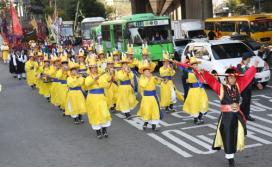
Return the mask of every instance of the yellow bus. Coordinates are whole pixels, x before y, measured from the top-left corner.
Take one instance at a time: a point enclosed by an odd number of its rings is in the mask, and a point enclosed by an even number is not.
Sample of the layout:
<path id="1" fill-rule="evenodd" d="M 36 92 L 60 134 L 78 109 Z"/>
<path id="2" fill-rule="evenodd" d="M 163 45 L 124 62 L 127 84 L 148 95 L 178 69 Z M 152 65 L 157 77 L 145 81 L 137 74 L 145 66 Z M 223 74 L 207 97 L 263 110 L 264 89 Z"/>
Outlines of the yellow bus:
<path id="1" fill-rule="evenodd" d="M 270 43 L 272 42 L 272 14 L 256 14 L 254 15 L 247 15 L 239 16 L 225 17 L 209 18 L 205 20 L 205 30 L 207 34 L 211 29 L 215 32 L 220 32 L 221 35 L 224 36 L 232 35 L 233 32 L 236 32 L 240 34 L 245 34 L 249 36 L 255 40 L 259 42 L 263 42 Z"/>

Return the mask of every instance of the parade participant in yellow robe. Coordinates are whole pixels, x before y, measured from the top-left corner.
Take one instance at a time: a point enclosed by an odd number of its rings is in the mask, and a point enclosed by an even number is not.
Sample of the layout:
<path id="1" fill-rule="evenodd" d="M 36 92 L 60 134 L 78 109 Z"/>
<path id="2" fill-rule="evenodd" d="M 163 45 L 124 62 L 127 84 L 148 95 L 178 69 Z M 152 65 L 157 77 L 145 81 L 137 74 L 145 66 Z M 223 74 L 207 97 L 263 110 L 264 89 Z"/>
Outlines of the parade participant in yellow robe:
<path id="1" fill-rule="evenodd" d="M 154 70 L 157 64 L 156 63 L 151 61 L 149 57 L 149 55 L 148 46 L 143 44 L 142 47 L 142 61 L 141 59 L 138 63 L 138 66 L 139 72 L 140 70 L 143 66 L 143 65 L 147 64 L 151 64 L 150 65 L 151 70 Z M 143 90 L 141 86 L 138 86 L 138 90 L 141 96 L 143 95 Z M 142 75 L 141 73 L 140 78 L 143 78 L 143 74 Z"/>
<path id="2" fill-rule="evenodd" d="M 131 70 L 134 74 L 134 78 L 132 83 L 134 84 L 134 90 L 136 94 L 138 91 L 138 73 L 136 69 L 137 66 L 138 68 L 138 65 L 139 61 L 135 58 L 133 58 L 134 52 L 133 43 L 132 45 L 128 44 L 127 47 L 127 53 L 126 51 L 127 57 L 130 62 L 128 65 Z"/>
<path id="3" fill-rule="evenodd" d="M 96 130 L 97 136 L 99 138 L 103 137 L 102 136 L 106 137 L 108 136 L 107 132 L 107 128 L 110 127 L 111 123 L 111 116 L 107 105 L 107 101 L 105 96 L 104 93 L 104 89 L 109 85 L 107 80 L 104 74 L 99 74 L 98 71 L 98 65 L 96 64 L 96 60 L 91 60 L 89 64 L 90 74 L 85 80 L 85 85 L 87 86 L 88 92 L 87 98 L 86 101 L 86 107 L 90 125 L 91 125 L 94 130 Z"/>
<path id="4" fill-rule="evenodd" d="M 58 96 L 58 92 L 57 92 L 59 89 L 60 84 L 57 78 L 56 79 L 56 74 L 57 72 L 60 68 L 61 67 L 60 58 L 58 57 L 53 56 L 51 59 L 51 62 L 52 64 L 50 68 L 50 78 L 52 79 L 52 83 L 50 91 L 51 96 L 51 100 L 50 98 L 52 104 L 56 106 L 59 106 L 60 104 Z"/>
<path id="5" fill-rule="evenodd" d="M 74 123 L 77 124 L 83 123 L 84 122 L 82 119 L 82 115 L 86 114 L 86 107 L 85 98 L 82 91 L 81 86 L 83 86 L 84 82 L 84 78 L 83 77 L 79 75 L 78 71 L 79 67 L 79 64 L 71 62 L 69 64 L 70 72 L 69 76 L 67 79 L 67 85 L 69 88 L 69 90 L 67 94 L 65 110 L 65 115 L 69 115 L 74 119 Z"/>
<path id="6" fill-rule="evenodd" d="M 134 77 L 134 75 L 133 73 L 128 66 L 129 60 L 128 62 L 127 57 L 122 57 L 121 63 L 122 65 L 122 69 L 117 72 L 115 78 L 119 85 L 118 88 L 117 93 L 116 110 L 119 111 L 120 111 L 125 114 L 126 118 L 130 117 L 130 111 L 134 109 L 138 103 L 138 102 L 134 93 L 133 84 L 131 83 Z"/>
<path id="7" fill-rule="evenodd" d="M 27 84 L 34 89 L 35 85 L 35 73 L 38 68 L 38 64 L 35 60 L 35 57 L 33 53 L 30 53 L 29 55 L 30 59 L 26 62 L 25 66 L 26 76 Z"/>
<path id="8" fill-rule="evenodd" d="M 174 111 L 173 106 L 173 104 L 175 104 L 177 100 L 176 99 L 176 95 L 175 88 L 173 83 L 172 78 L 175 74 L 176 73 L 171 63 L 172 62 L 174 61 L 169 58 L 169 53 L 165 52 L 163 54 L 163 65 L 159 70 L 160 76 L 165 80 L 161 82 L 160 87 L 160 104 L 161 108 L 165 108 L 166 112 L 167 110 L 168 112 L 169 108 L 173 111 Z"/>
<path id="9" fill-rule="evenodd" d="M 86 65 L 84 52 L 79 52 L 78 56 L 77 57 L 78 62 L 79 66 L 78 73 L 84 78 L 86 78 L 88 73 L 88 70 Z M 87 90 L 85 85 L 83 83 L 82 89 L 84 93 L 84 94 L 86 98 L 86 94 Z"/>
<path id="10" fill-rule="evenodd" d="M 142 116 L 141 117 L 144 122 L 143 129 L 145 130 L 147 127 L 148 123 L 152 124 L 152 130 L 154 131 L 158 130 L 156 128 L 160 120 L 160 108 L 158 99 L 156 91 L 156 86 L 160 81 L 160 80 L 152 75 L 153 70 L 150 64 L 148 63 L 143 65 L 140 69 L 140 73 L 143 73 L 143 78 L 139 79 L 139 84 L 142 88 L 143 90 L 143 94 L 141 102 L 139 111 L 138 112 L 138 116 Z"/>
<path id="11" fill-rule="evenodd" d="M 56 78 L 57 78 L 60 84 L 59 87 L 57 96 L 58 96 L 60 103 L 60 108 L 63 112 L 65 111 L 66 99 L 68 91 L 67 81 L 69 68 L 68 65 L 68 59 L 66 55 L 63 55 L 61 58 L 61 62 L 62 66 L 61 69 L 58 70 L 56 74 Z M 65 115 L 64 113 L 63 115 Z"/>
<path id="12" fill-rule="evenodd" d="M 120 70 L 122 65 L 121 64 L 120 59 L 120 55 L 118 51 L 116 50 L 115 49 L 112 53 L 112 54 L 114 61 L 114 67 L 116 70 Z"/>
<path id="13" fill-rule="evenodd" d="M 182 64 L 183 63 L 178 64 L 181 68 L 184 71 L 188 72 L 188 75 L 187 82 L 190 83 L 190 86 L 187 97 L 184 103 L 183 107 L 183 111 L 190 115 L 194 117 L 194 124 L 198 125 L 204 123 L 202 117 L 207 113 L 208 109 L 208 99 L 203 83 L 197 76 L 195 71 L 198 71 L 198 63 L 202 63 L 195 58 L 196 57 L 191 57 L 190 60 L 190 65 L 186 65 Z M 192 69 L 187 69 L 188 66 L 191 66 Z"/>
<path id="14" fill-rule="evenodd" d="M 40 77 L 40 75 L 43 71 L 44 62 L 43 60 L 44 58 L 42 52 L 38 52 L 37 55 L 37 59 L 36 59 L 38 66 L 38 67 L 35 73 L 35 83 L 37 90 L 38 88 L 39 94 L 40 92 L 40 88 L 42 83 L 43 83 Z"/>
<path id="15" fill-rule="evenodd" d="M 40 94 L 44 96 L 49 102 L 50 100 L 49 101 L 50 95 L 51 83 L 50 72 L 50 61 L 47 56 L 44 56 L 43 62 L 44 62 L 42 71 L 40 75 L 40 80 L 41 78 L 42 82 L 40 86 Z"/>
<path id="16" fill-rule="evenodd" d="M 103 49 L 100 49 L 97 54 L 98 57 L 97 58 L 98 72 L 101 73 L 105 72 L 106 66 L 107 68 L 106 58 L 105 58 Z"/>
<path id="17" fill-rule="evenodd" d="M 108 108 L 112 110 L 115 110 L 115 106 L 117 99 L 117 88 L 118 90 L 117 82 L 115 80 L 115 74 L 116 72 L 114 68 L 114 62 L 112 57 L 110 56 L 111 57 L 107 57 L 107 62 L 106 60 L 107 66 L 107 67 L 105 75 L 108 81 L 108 85 L 105 90 L 105 93 L 107 101 Z"/>
<path id="18" fill-rule="evenodd" d="M 4 41 L 1 47 L 2 54 L 2 58 L 4 63 L 8 63 L 9 48 L 8 43 Z"/>

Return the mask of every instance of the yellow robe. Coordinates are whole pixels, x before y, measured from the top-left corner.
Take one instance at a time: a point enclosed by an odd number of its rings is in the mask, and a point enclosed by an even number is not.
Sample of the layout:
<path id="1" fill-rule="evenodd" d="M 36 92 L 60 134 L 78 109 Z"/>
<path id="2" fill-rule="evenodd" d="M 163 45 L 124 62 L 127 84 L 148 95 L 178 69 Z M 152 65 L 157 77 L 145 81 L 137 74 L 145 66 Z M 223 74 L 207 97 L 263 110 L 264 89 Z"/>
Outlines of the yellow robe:
<path id="1" fill-rule="evenodd" d="M 2 58 L 5 63 L 7 62 L 9 53 L 9 46 L 8 45 L 4 45 L 2 48 Z"/>
<path id="2" fill-rule="evenodd" d="M 164 66 L 162 66 L 159 70 L 159 72 L 161 77 L 166 79 L 166 80 L 161 82 L 160 87 L 160 105 L 162 108 L 170 106 L 170 105 L 175 103 L 175 98 L 172 98 L 173 93 L 171 92 L 174 92 L 174 96 L 176 97 L 173 81 L 172 80 L 167 78 L 168 77 L 173 77 L 175 74 L 175 70 L 171 69 L 173 68 L 168 68 Z"/>
<path id="3" fill-rule="evenodd" d="M 35 84 L 35 79 L 36 71 L 38 68 L 38 63 L 34 61 L 30 60 L 28 60 L 25 65 L 26 77 L 27 83 L 30 87 L 31 86 Z"/>
<path id="4" fill-rule="evenodd" d="M 134 75 L 131 71 L 129 74 L 128 74 L 122 70 L 121 70 L 116 73 L 116 77 L 115 78 L 116 80 L 119 84 L 117 91 L 117 95 L 116 108 L 117 111 L 121 111 L 123 113 L 127 113 L 134 109 L 138 103 L 138 102 L 134 93 L 134 91 L 132 85 L 134 84 L 128 85 L 121 85 L 122 81 L 125 81 L 130 80 L 131 83 L 132 82 Z"/>
<path id="5" fill-rule="evenodd" d="M 203 113 L 207 112 L 208 110 L 208 98 L 204 88 L 199 88 L 201 87 L 194 88 L 190 87 L 188 93 L 187 97 L 183 106 L 183 111 L 190 115 L 195 116 L 199 114 L 200 112 Z M 194 73 L 188 73 L 188 76 L 187 83 L 194 83 L 198 82 L 196 77 Z"/>
<path id="6" fill-rule="evenodd" d="M 39 94 L 43 95 L 41 93 L 41 86 L 43 82 L 41 78 L 41 73 L 43 73 L 44 66 L 43 62 L 39 62 L 41 63 L 38 63 L 38 68 L 36 72 L 36 86 L 39 92 Z"/>
<path id="7" fill-rule="evenodd" d="M 140 108 L 138 112 L 138 116 L 141 116 L 142 120 L 146 122 L 150 121 L 152 124 L 156 124 L 159 122 L 160 118 L 160 109 L 158 103 L 155 98 L 154 96 L 148 96 L 143 94 L 140 106 Z M 143 89 L 145 93 L 145 91 L 152 91 L 156 90 L 156 85 L 160 82 L 154 77 L 149 78 L 143 77 L 145 78 L 140 79 L 139 84 Z"/>
<path id="8" fill-rule="evenodd" d="M 89 75 L 85 80 L 85 85 L 86 85 L 89 92 L 87 96 L 86 103 L 86 107 L 88 115 L 89 123 L 92 125 L 93 129 L 97 130 L 101 128 L 102 127 L 110 127 L 111 117 L 107 104 L 107 100 L 104 94 L 104 88 L 105 88 L 109 85 L 105 75 L 101 76 L 98 80 L 94 80 L 94 78 L 98 75 Z M 92 93 L 93 89 L 94 91 L 96 89 L 101 89 L 103 93 Z"/>
<path id="9" fill-rule="evenodd" d="M 53 105 L 58 106 L 60 105 L 58 98 L 58 92 L 60 83 L 55 81 L 57 80 L 56 76 L 56 72 L 58 71 L 53 65 L 51 66 L 50 67 L 50 76 L 52 79 L 53 80 L 50 91 L 51 97 L 51 99 L 50 100 Z"/>
<path id="10" fill-rule="evenodd" d="M 113 82 L 111 80 L 112 77 L 111 77 L 110 73 L 107 72 L 104 76 L 105 76 L 108 82 L 108 84 L 106 88 L 105 89 L 105 93 L 107 101 L 108 108 L 110 108 L 114 106 L 115 103 L 116 105 L 117 98 L 117 94 L 118 86 Z"/>
<path id="11" fill-rule="evenodd" d="M 39 93 L 45 97 L 50 97 L 51 82 L 45 80 L 47 79 L 45 77 L 41 77 L 43 80 L 41 84 L 40 83 L 40 88 Z M 50 76 L 50 67 L 44 67 L 43 72 L 41 72 L 45 75 Z"/>
<path id="12" fill-rule="evenodd" d="M 67 94 L 65 110 L 65 115 L 75 115 L 84 114 L 86 113 L 86 109 L 85 98 L 81 90 L 81 86 L 82 86 L 84 82 L 84 78 L 82 77 L 73 77 L 71 76 L 67 78 L 67 84 L 69 88 L 69 90 Z"/>
<path id="13" fill-rule="evenodd" d="M 60 81 L 60 85 L 58 86 L 57 95 L 60 105 L 61 109 L 65 110 L 66 99 L 68 91 L 67 80 L 68 74 L 67 76 L 67 71 L 63 70 L 64 69 L 59 69 L 56 74 L 56 78 Z"/>

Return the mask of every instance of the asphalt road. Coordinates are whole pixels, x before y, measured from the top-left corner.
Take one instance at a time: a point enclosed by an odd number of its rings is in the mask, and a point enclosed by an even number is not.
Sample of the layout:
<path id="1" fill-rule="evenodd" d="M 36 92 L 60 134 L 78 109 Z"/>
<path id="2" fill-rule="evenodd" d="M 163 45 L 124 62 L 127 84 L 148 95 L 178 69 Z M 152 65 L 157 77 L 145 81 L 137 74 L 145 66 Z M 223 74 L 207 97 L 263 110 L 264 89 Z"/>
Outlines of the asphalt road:
<path id="1" fill-rule="evenodd" d="M 8 72 L 8 66 L 0 63 L 0 82 L 3 86 L 0 98 L 0 166 L 104 166 L 108 167 L 119 166 L 171 166 L 202 166 L 206 167 L 213 166 L 227 166 L 223 151 L 212 151 L 211 147 L 217 121 L 219 114 L 219 104 L 218 99 L 210 89 L 207 89 L 210 109 L 205 121 L 204 125 L 197 126 L 193 125 L 193 120 L 182 111 L 182 103 L 178 103 L 176 108 L 177 112 L 165 114 L 165 119 L 160 123 L 160 131 L 154 133 L 149 130 L 145 131 L 141 130 L 142 123 L 138 117 L 128 120 L 122 119 L 119 113 L 112 114 L 113 119 L 111 128 L 109 130 L 109 138 L 100 140 L 96 138 L 95 133 L 86 121 L 83 125 L 73 125 L 71 119 L 67 117 L 64 118 L 58 108 L 50 104 L 42 97 L 38 94 L 37 90 L 33 90 L 26 85 L 25 81 L 13 79 Z M 272 97 L 272 88 L 270 83 L 263 91 L 253 90 L 252 116 L 256 118 L 255 122 L 248 122 L 248 135 L 246 138 L 246 149 L 242 152 L 236 153 L 236 165 L 241 167 L 272 166 L 272 113 L 271 109 Z M 182 90 L 179 78 L 179 72 L 175 81 L 179 89 Z M 136 114 L 136 110 L 131 113 Z"/>

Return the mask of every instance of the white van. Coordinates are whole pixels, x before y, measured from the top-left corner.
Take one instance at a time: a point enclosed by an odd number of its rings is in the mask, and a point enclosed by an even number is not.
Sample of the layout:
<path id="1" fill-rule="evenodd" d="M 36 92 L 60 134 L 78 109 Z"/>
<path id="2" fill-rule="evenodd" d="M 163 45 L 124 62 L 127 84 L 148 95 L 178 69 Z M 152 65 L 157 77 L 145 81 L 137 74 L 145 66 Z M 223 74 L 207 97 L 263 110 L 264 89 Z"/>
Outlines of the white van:
<path id="1" fill-rule="evenodd" d="M 172 30 L 174 30 L 174 39 L 183 39 L 187 38 L 192 39 L 199 39 L 204 38 L 206 39 L 207 37 L 204 31 L 204 25 L 202 20 L 198 19 L 183 19 L 185 20 L 173 21 L 171 23 Z"/>
<path id="2" fill-rule="evenodd" d="M 255 78 L 264 85 L 266 85 L 270 79 L 271 73 L 268 64 L 260 57 L 255 55 L 251 49 L 242 42 L 237 40 L 212 40 L 210 41 L 205 41 L 189 43 L 185 48 L 182 54 L 181 61 L 185 61 L 186 57 L 188 53 L 195 57 L 202 62 L 199 67 L 206 70 L 210 72 L 215 71 L 219 74 L 224 74 L 226 69 L 231 66 L 237 66 L 241 62 L 243 53 L 246 53 L 252 56 L 250 64 L 254 64 L 255 60 L 259 61 Z M 220 80 L 223 81 L 225 77 L 220 77 Z"/>

